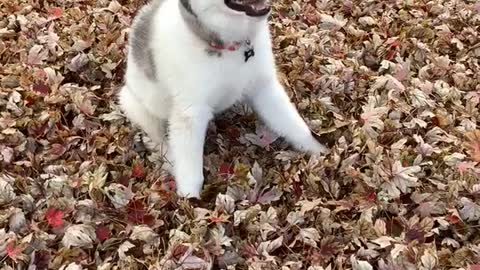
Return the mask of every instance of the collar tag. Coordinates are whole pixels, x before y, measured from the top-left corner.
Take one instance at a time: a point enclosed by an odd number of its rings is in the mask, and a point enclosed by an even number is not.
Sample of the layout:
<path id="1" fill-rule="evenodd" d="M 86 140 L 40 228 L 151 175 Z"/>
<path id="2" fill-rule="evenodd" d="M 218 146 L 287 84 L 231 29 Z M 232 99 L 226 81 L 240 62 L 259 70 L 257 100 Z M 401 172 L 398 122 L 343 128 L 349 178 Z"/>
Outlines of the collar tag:
<path id="1" fill-rule="evenodd" d="M 245 62 L 246 62 L 252 57 L 254 57 L 255 53 L 254 49 L 252 48 L 254 47 L 250 48 L 244 52 Z"/>
<path id="2" fill-rule="evenodd" d="M 246 40 L 245 41 L 246 49 L 244 53 L 245 61 L 247 63 L 250 58 L 255 56 L 255 53 L 253 45 L 251 45 L 251 41 L 248 39 Z"/>

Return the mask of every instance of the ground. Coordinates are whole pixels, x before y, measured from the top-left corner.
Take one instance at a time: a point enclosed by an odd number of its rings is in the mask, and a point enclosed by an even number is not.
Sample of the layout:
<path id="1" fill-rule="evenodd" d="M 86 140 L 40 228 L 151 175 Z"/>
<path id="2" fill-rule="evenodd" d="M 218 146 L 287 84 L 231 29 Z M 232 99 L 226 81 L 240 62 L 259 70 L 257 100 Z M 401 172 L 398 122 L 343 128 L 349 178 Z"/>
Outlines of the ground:
<path id="1" fill-rule="evenodd" d="M 16 0 L 0 2 L 0 265 L 1 269 L 268 269 L 296 270 L 345 269 L 480 269 L 480 128 L 480 3 L 472 0 L 372 1 L 275 0 L 271 28 L 279 72 L 290 96 L 313 130 L 322 135 L 331 150 L 327 155 L 309 156 L 295 151 L 282 139 L 269 132 L 248 109 L 240 105 L 222 115 L 210 125 L 205 153 L 205 190 L 201 202 L 176 198 L 173 178 L 162 170 L 158 155 L 144 147 L 149 144 L 118 110 L 115 97 L 125 69 L 126 42 L 132 17 L 144 1 L 135 0 L 63 1 Z"/>

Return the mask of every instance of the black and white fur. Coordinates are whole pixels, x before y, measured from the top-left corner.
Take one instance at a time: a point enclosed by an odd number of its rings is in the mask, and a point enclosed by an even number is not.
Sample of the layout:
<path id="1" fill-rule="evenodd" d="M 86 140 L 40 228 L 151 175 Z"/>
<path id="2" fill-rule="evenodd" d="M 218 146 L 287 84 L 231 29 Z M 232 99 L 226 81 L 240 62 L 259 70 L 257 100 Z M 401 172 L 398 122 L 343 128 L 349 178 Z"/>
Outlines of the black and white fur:
<path id="1" fill-rule="evenodd" d="M 129 49 L 125 83 L 119 93 L 119 102 L 122 110 L 130 121 L 142 128 L 154 142 L 168 148 L 167 158 L 173 163 L 172 172 L 176 181 L 177 195 L 188 197 L 200 197 L 204 179 L 203 172 L 203 156 L 204 140 L 208 124 L 215 114 L 224 110 L 241 100 L 248 102 L 265 123 L 274 131 L 283 136 L 298 149 L 314 154 L 327 152 L 326 148 L 317 141 L 289 99 L 278 79 L 267 20 L 268 15 L 260 17 L 251 17 L 227 7 L 223 0 L 156 0 L 142 8 L 134 20 L 130 34 Z M 231 44 L 241 44 L 237 51 L 219 50 L 212 48 L 211 43 L 227 46 Z M 246 57 L 246 53 L 250 53 L 250 57 Z"/>

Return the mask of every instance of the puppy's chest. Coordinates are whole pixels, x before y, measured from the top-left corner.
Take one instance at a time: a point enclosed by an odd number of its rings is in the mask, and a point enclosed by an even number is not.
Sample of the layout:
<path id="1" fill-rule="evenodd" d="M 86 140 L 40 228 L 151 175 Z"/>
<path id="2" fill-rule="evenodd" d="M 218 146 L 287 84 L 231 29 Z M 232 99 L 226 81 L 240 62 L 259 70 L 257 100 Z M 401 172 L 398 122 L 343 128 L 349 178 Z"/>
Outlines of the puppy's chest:
<path id="1" fill-rule="evenodd" d="M 252 88 L 258 76 L 258 63 L 254 59 L 250 59 L 246 62 L 241 59 L 243 61 L 239 61 L 239 51 L 228 55 L 224 55 L 216 59 L 211 59 L 211 62 L 205 66 L 205 70 L 209 71 L 208 77 L 210 78 L 206 89 L 207 99 L 210 106 L 218 110 L 224 110 L 242 99 L 246 92 Z"/>

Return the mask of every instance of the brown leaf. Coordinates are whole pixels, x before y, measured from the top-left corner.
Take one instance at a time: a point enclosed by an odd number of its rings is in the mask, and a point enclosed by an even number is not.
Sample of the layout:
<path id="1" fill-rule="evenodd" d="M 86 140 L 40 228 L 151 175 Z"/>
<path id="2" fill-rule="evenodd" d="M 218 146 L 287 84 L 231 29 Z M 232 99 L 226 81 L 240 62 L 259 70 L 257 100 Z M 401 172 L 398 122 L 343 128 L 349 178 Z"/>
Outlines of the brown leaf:
<path id="1" fill-rule="evenodd" d="M 468 141 L 466 144 L 469 149 L 467 151 L 469 154 L 472 160 L 477 161 L 475 162 L 480 162 L 480 130 L 474 130 L 476 131 L 471 131 L 466 133 L 465 136 L 467 137 Z"/>

